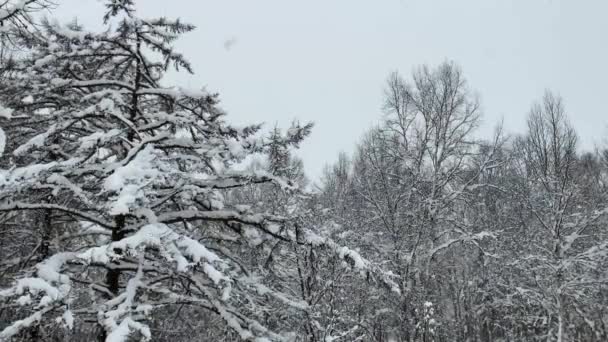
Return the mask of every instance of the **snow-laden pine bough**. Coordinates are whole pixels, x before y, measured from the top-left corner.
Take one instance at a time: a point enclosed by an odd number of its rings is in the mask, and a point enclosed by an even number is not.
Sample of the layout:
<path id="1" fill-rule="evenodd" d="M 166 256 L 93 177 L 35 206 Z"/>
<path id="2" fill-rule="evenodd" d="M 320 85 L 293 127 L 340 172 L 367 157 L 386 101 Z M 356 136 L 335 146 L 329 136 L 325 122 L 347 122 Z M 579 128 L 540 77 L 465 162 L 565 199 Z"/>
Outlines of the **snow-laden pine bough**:
<path id="1" fill-rule="evenodd" d="M 46 21 L 22 58 L 12 63 L 0 87 L 0 104 L 3 138 L 0 175 L 0 213 L 3 223 L 17 228 L 12 235 L 40 233 L 40 242 L 31 250 L 15 250 L 0 271 L 15 277 L 12 285 L 0 291 L 0 300 L 17 306 L 18 319 L 0 331 L 2 342 L 28 329 L 47 324 L 64 325 L 68 330 L 82 324 L 98 325 L 100 339 L 113 342 L 134 338 L 149 339 L 153 336 L 146 319 L 166 306 L 188 304 L 216 314 L 245 341 L 289 341 L 291 334 L 269 330 L 258 317 L 273 300 L 302 311 L 315 310 L 302 300 L 275 288 L 251 265 L 262 264 L 256 260 L 240 261 L 239 254 L 264 242 L 311 247 L 348 261 L 354 269 L 398 292 L 391 273 L 386 273 L 353 251 L 315 233 L 297 207 L 303 192 L 291 181 L 263 171 L 236 171 L 235 166 L 255 155 L 269 152 L 269 142 L 260 135 L 261 124 L 237 128 L 224 122 L 225 113 L 217 107 L 217 96 L 204 90 L 196 91 L 161 86 L 163 74 L 171 65 L 191 71 L 189 63 L 170 46 L 181 33 L 193 30 L 193 26 L 164 18 L 147 20 L 136 17 L 131 0 L 108 1 L 105 21 L 116 25 L 101 33 L 86 32 L 79 26 Z M 288 214 L 253 205 L 226 203 L 226 193 L 264 184 L 274 184 L 293 200 Z M 313 126 L 295 124 L 274 143 L 297 147 Z"/>

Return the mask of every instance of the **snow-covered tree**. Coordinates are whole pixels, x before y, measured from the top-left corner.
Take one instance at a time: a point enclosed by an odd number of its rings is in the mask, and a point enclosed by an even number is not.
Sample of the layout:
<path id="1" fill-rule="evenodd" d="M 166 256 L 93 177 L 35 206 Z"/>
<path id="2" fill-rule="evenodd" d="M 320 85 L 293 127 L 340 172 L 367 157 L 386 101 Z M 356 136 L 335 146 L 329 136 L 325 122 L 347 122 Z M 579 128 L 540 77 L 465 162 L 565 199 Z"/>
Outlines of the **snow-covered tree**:
<path id="1" fill-rule="evenodd" d="M 577 135 L 568 121 L 561 98 L 547 91 L 541 102 L 534 105 L 528 117 L 528 132 L 515 142 L 517 166 L 522 178 L 508 189 L 513 193 L 514 199 L 521 202 L 527 241 L 516 240 L 521 244 L 512 252 L 517 256 L 509 266 L 521 277 L 514 285 L 510 295 L 532 314 L 532 318 L 521 320 L 522 324 L 532 326 L 542 332 L 542 336 L 527 337 L 560 341 L 604 338 L 596 333 L 596 325 L 600 326 L 601 319 L 597 320 L 595 303 L 598 299 L 605 281 L 605 272 L 599 272 L 606 264 L 608 253 L 605 234 L 601 228 L 608 213 L 608 208 L 605 195 L 593 194 L 589 188 L 602 189 L 596 178 L 589 177 L 591 169 L 583 168 L 577 152 Z M 517 322 L 518 318 L 512 317 L 513 322 Z"/>
<path id="2" fill-rule="evenodd" d="M 376 318 L 396 330 L 400 338 L 409 340 L 428 333 L 423 326 L 425 303 L 433 303 L 437 321 L 443 316 L 449 317 L 441 328 L 446 330 L 450 321 L 457 322 L 460 318 L 447 312 L 455 312 L 460 304 L 457 293 L 448 304 L 440 299 L 455 286 L 460 290 L 461 284 L 454 284 L 454 274 L 459 273 L 469 254 L 484 253 L 482 242 L 494 236 L 492 232 L 467 217 L 466 209 L 477 202 L 471 193 L 479 186 L 479 175 L 494 165 L 501 139 L 499 134 L 485 154 L 481 153 L 480 144 L 472 138 L 472 133 L 479 123 L 479 104 L 469 88 L 459 68 L 452 63 L 444 63 L 435 68 L 421 67 L 414 72 L 411 83 L 395 73 L 389 77 L 385 97 L 385 118 L 378 127 L 370 130 L 358 147 L 353 163 L 351 181 L 352 206 L 357 208 L 352 215 L 347 213 L 345 220 L 355 216 L 358 223 L 360 247 L 399 275 L 402 296 L 399 304 L 390 303 L 394 323 L 387 323 L 390 319 L 381 315 Z M 380 311 L 387 308 L 375 301 Z M 454 324 L 459 329 L 465 325 L 459 322 Z"/>
<path id="3" fill-rule="evenodd" d="M 283 135 L 273 135 L 270 141 L 259 134 L 261 125 L 234 127 L 225 122 L 225 114 L 218 106 L 218 96 L 203 89 L 193 90 L 163 85 L 163 74 L 170 68 L 193 71 L 187 60 L 172 48 L 172 41 L 195 27 L 168 18 L 145 19 L 137 17 L 132 0 L 107 1 L 104 32 L 89 32 L 75 24 L 65 25 L 52 21 L 44 21 L 40 39 L 15 64 L 0 86 L 1 120 L 7 143 L 2 149 L 4 161 L 0 176 L 0 212 L 7 223 L 34 231 L 30 213 L 41 213 L 44 231 L 39 242 L 46 252 L 35 260 L 24 253 L 12 262 L 25 266 L 11 285 L 0 291 L 0 298 L 20 307 L 13 322 L 0 331 L 0 340 L 9 340 L 33 325 L 44 331 L 61 324 L 69 330 L 97 326 L 92 334 L 102 341 L 125 341 L 129 338 L 152 339 L 154 334 L 147 322 L 162 309 L 185 304 L 217 315 L 232 332 L 231 337 L 255 341 L 281 341 L 294 339 L 290 330 L 271 330 L 263 319 L 274 302 L 306 312 L 309 304 L 286 289 L 273 286 L 258 269 L 264 260 L 240 260 L 243 250 L 262 243 L 322 248 L 373 278 L 376 273 L 388 284 L 391 280 L 355 252 L 313 232 L 314 226 L 301 224 L 303 218 L 296 212 L 276 212 L 266 208 L 232 203 L 223 199 L 228 191 L 271 182 L 289 198 L 301 192 L 293 181 L 265 171 L 235 171 L 234 166 L 253 154 L 270 152 L 274 146 L 297 146 L 309 133 L 311 125 L 294 125 Z"/>

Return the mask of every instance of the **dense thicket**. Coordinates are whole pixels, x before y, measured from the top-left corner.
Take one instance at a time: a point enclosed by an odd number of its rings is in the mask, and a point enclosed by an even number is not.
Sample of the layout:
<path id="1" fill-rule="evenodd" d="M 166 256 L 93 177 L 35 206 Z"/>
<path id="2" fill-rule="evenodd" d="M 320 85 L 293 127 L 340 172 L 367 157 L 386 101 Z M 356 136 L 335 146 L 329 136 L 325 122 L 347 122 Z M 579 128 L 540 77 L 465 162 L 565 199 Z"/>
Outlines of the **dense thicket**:
<path id="1" fill-rule="evenodd" d="M 302 161 L 291 155 L 313 127 L 295 122 L 289 129 L 265 132 L 260 124 L 238 127 L 230 125 L 215 93 L 164 84 L 163 75 L 171 68 L 193 72 L 188 60 L 172 48 L 173 41 L 195 28 L 178 20 L 139 18 L 132 0 L 107 0 L 102 32 L 89 32 L 82 26 L 37 19 L 35 12 L 52 5 L 42 0 L 8 0 L 0 3 L 0 341 L 316 341 L 608 341 L 607 291 L 608 152 L 582 152 L 560 97 L 548 91 L 529 111 L 526 131 L 509 137 L 499 125 L 489 141 L 475 138 L 481 115 L 479 102 L 457 65 L 447 62 L 435 67 L 419 66 L 407 80 L 396 72 L 387 77 L 381 122 L 366 133 L 352 155 L 343 154 L 326 170 L 317 189 L 305 178 Z"/>
<path id="2" fill-rule="evenodd" d="M 562 99 L 549 92 L 530 109 L 525 133 L 507 137 L 499 126 L 492 141 L 475 140 L 474 131 L 479 122 L 478 103 L 470 91 L 459 68 L 450 62 L 434 68 L 420 67 L 407 82 L 398 74 L 390 75 L 386 87 L 384 120 L 364 137 L 351 158 L 344 155 L 326 170 L 320 197 L 344 228 L 343 233 L 351 235 L 372 260 L 381 262 L 398 275 L 401 293 L 399 300 L 364 295 L 357 301 L 368 325 L 374 328 L 373 341 L 602 341 L 607 339 L 606 315 L 607 195 L 608 158 L 605 152 L 581 152 L 577 145 L 577 135 L 568 121 Z"/>

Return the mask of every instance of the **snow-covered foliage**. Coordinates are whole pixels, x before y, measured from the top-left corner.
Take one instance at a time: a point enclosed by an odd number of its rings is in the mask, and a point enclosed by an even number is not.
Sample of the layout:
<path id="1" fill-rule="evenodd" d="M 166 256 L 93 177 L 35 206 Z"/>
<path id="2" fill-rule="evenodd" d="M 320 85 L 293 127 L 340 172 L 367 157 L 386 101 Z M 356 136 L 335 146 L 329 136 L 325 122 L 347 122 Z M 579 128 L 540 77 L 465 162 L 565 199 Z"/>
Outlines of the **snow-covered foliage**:
<path id="1" fill-rule="evenodd" d="M 176 39 L 195 28 L 178 20 L 138 17 L 133 0 L 105 0 L 104 30 L 92 33 L 76 21 L 66 24 L 34 15 L 53 3 L 42 0 L 0 0 L 0 175 L 0 341 L 253 341 L 257 342 L 432 341 L 608 341 L 608 277 L 608 152 L 581 153 L 560 98 L 549 93 L 531 109 L 524 134 L 508 139 L 499 127 L 490 142 L 474 138 L 481 119 L 479 101 L 454 62 L 415 69 L 410 81 L 391 73 L 385 90 L 384 117 L 363 138 L 351 158 L 344 153 L 325 173 L 321 185 L 309 183 L 302 162 L 292 153 L 310 133 L 312 125 L 294 121 L 290 128 L 265 130 L 261 124 L 233 126 L 219 105 L 219 96 L 202 87 L 194 89 L 166 83 L 165 73 L 173 69 L 194 72 L 186 58 L 172 48 Z"/>
<path id="2" fill-rule="evenodd" d="M 46 0 L 4 0 L 0 5 L 0 63 L 5 64 L 9 64 L 13 54 L 19 53 L 23 44 L 36 39 L 35 35 L 31 34 L 36 31 L 36 25 L 35 14 L 52 7 L 53 2 Z M 7 113 L 2 111 L 2 107 L 0 107 L 0 117 Z"/>
<path id="3" fill-rule="evenodd" d="M 163 85 L 162 75 L 171 67 L 193 71 L 185 58 L 170 46 L 179 35 L 193 30 L 193 26 L 165 18 L 145 19 L 137 17 L 132 0 L 107 1 L 106 31 L 92 33 L 75 24 L 66 25 L 51 20 L 43 22 L 43 31 L 24 57 L 14 61 L 0 87 L 2 126 L 0 145 L 4 160 L 0 173 L 0 211 L 17 224 L 27 225 L 28 213 L 42 213 L 44 249 L 39 262 L 27 268 L 0 292 L 1 300 L 16 303 L 27 316 L 11 323 L 0 331 L 2 341 L 47 324 L 59 324 L 70 330 L 93 322 L 99 338 L 109 342 L 153 339 L 155 334 L 148 323 L 165 308 L 187 305 L 215 314 L 243 341 L 288 341 L 293 334 L 289 330 L 273 331 L 264 317 L 274 302 L 310 314 L 311 306 L 285 287 L 277 288 L 260 269 L 261 259 L 238 262 L 244 248 L 281 243 L 288 248 L 303 246 L 326 250 L 328 257 L 344 259 L 370 279 L 379 275 L 382 282 L 390 282 L 383 272 L 355 252 L 326 238 L 312 237 L 315 226 L 302 226 L 303 216 L 298 206 L 304 193 L 299 186 L 276 169 L 235 171 L 234 167 L 254 154 L 271 154 L 274 147 L 295 147 L 310 133 L 311 125 L 293 124 L 283 136 L 277 129 L 271 140 L 260 134 L 260 124 L 236 128 L 225 122 L 225 114 L 218 106 L 217 94 Z M 272 208 L 227 202 L 226 196 L 245 188 L 273 184 L 290 205 Z M 31 259 L 15 260 L 16 264 L 30 264 Z"/>
<path id="4" fill-rule="evenodd" d="M 344 155 L 324 174 L 321 203 L 331 209 L 328 215 L 341 225 L 333 233 L 336 239 L 356 240 L 354 247 L 366 252 L 367 257 L 394 273 L 400 292 L 400 300 L 372 290 L 360 291 L 359 285 L 342 282 L 336 286 L 335 295 L 353 294 L 361 298 L 354 303 L 347 300 L 340 307 L 373 333 L 357 335 L 381 340 L 410 341 L 596 341 L 608 339 L 605 293 L 608 237 L 604 229 L 608 223 L 607 154 L 577 154 L 576 134 L 568 123 L 561 100 L 550 93 L 530 113 L 527 133 L 514 139 L 504 139 L 499 128 L 491 142 L 473 140 L 472 132 L 478 123 L 477 103 L 467 89 L 459 69 L 449 62 L 434 69 L 424 67 L 415 71 L 411 83 L 394 74 L 389 77 L 386 92 L 385 115 L 379 127 L 373 129 L 362 139 L 352 159 Z"/>

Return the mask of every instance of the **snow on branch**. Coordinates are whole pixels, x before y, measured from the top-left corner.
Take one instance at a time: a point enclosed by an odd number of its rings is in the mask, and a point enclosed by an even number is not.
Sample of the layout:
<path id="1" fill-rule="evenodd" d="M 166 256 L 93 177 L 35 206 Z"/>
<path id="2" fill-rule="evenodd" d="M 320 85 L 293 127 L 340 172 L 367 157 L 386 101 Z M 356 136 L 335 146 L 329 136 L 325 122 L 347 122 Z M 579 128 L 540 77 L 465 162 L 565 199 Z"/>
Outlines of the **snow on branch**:
<path id="1" fill-rule="evenodd" d="M 23 329 L 28 327 L 40 321 L 43 315 L 57 307 L 69 304 L 69 295 L 72 288 L 68 276 L 60 273 L 62 267 L 69 261 L 75 258 L 75 253 L 66 252 L 56 254 L 45 261 L 36 265 L 36 277 L 19 278 L 12 287 L 0 291 L 0 297 L 13 297 L 18 296 L 16 302 L 23 306 L 30 305 L 37 309 L 33 314 L 26 318 L 14 322 L 3 330 L 0 334 L 0 340 L 7 339 L 17 334 Z M 35 304 L 32 296 L 41 298 Z"/>
<path id="2" fill-rule="evenodd" d="M 349 261 L 354 268 L 355 269 L 364 273 L 368 277 L 376 277 L 394 293 L 400 294 L 401 292 L 397 283 L 393 280 L 396 276 L 392 272 L 384 270 L 364 258 L 356 251 L 345 246 L 341 246 L 328 237 L 323 237 L 309 230 L 304 233 L 303 241 L 308 244 L 314 247 L 326 247 L 335 255 L 339 258 Z"/>
<path id="3" fill-rule="evenodd" d="M 66 207 L 61 205 L 46 203 L 33 203 L 17 202 L 13 202 L 8 204 L 0 205 L 0 212 L 7 212 L 27 210 L 34 210 L 45 209 L 56 210 L 81 218 L 82 220 L 97 224 L 98 225 L 105 228 L 112 228 L 115 226 L 113 224 L 103 220 L 98 217 L 83 211 L 76 209 Z"/>
<path id="4" fill-rule="evenodd" d="M 462 243 L 472 243 L 479 247 L 478 242 L 486 238 L 496 239 L 496 235 L 491 232 L 484 231 L 479 233 L 473 234 L 463 234 L 456 238 L 451 239 L 445 242 L 431 250 L 429 254 L 429 260 L 432 260 L 436 254 L 443 250 L 447 249 L 455 244 Z"/>

